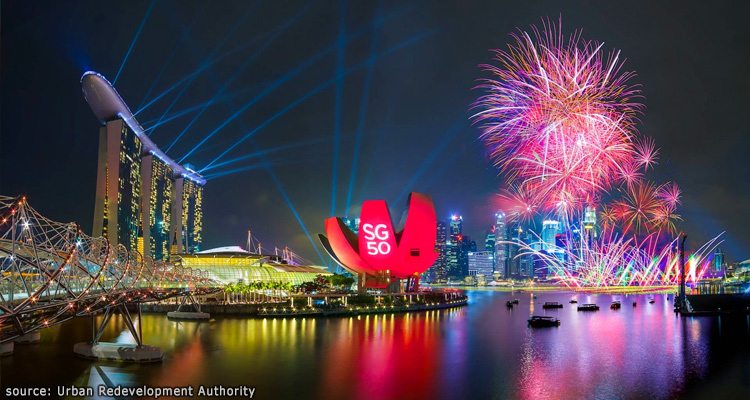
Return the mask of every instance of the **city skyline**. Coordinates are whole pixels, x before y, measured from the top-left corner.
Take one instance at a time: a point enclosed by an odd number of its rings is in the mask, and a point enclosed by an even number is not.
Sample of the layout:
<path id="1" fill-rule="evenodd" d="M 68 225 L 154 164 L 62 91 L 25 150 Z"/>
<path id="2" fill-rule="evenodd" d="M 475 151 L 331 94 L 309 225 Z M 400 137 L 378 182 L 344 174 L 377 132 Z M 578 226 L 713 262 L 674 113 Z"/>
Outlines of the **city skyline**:
<path id="1" fill-rule="evenodd" d="M 81 96 L 76 81 L 85 70 L 93 69 L 115 78 L 124 100 L 142 107 L 179 80 L 202 68 L 202 63 L 239 47 L 245 50 L 201 70 L 181 100 L 171 105 L 181 87 L 138 113 L 139 120 L 156 125 L 159 119 L 176 118 L 149 131 L 155 141 L 172 155 L 204 168 L 250 131 L 261 129 L 213 165 L 267 150 L 274 158 L 252 158 L 206 171 L 216 173 L 245 169 L 209 180 L 210 194 L 205 200 L 205 247 L 243 243 L 245 230 L 252 229 L 268 244 L 288 245 L 315 262 L 322 261 L 308 237 L 323 231 L 322 220 L 332 215 L 357 215 L 357 208 L 344 208 L 365 199 L 384 198 L 398 211 L 406 201 L 403 194 L 415 189 L 432 193 L 439 218 L 459 212 L 466 218 L 466 232 L 480 242 L 500 204 L 495 195 L 503 182 L 489 166 L 468 119 L 468 106 L 477 94 L 470 90 L 479 71 L 476 65 L 489 60 L 488 48 L 504 48 L 509 32 L 539 22 L 540 17 L 563 15 L 565 33 L 584 25 L 586 37 L 595 37 L 629 54 L 625 66 L 636 71 L 647 95 L 643 127 L 660 146 L 662 173 L 684 187 L 683 228 L 697 244 L 727 229 L 724 251 L 728 260 L 744 261 L 750 242 L 741 208 L 748 196 L 739 184 L 750 174 L 745 166 L 717 165 L 718 173 L 702 167 L 718 157 L 736 159 L 738 149 L 745 148 L 742 120 L 729 110 L 747 103 L 741 93 L 744 75 L 726 92 L 720 76 L 712 73 L 718 63 L 698 58 L 684 69 L 671 68 L 692 59 L 692 48 L 684 43 L 716 43 L 724 68 L 742 65 L 745 55 L 731 51 L 739 39 L 726 32 L 742 25 L 724 22 L 741 12 L 726 14 L 721 6 L 686 6 L 675 16 L 669 7 L 641 3 L 636 6 L 594 5 L 583 10 L 560 4 L 516 5 L 513 14 L 485 24 L 461 17 L 442 25 L 445 15 L 503 15 L 495 12 L 456 11 L 456 4 L 428 5 L 423 13 L 414 12 L 415 5 L 354 5 L 344 13 L 346 41 L 342 71 L 350 71 L 341 82 L 339 129 L 339 169 L 335 181 L 331 173 L 337 122 L 337 80 L 320 89 L 308 100 L 294 103 L 327 82 L 337 69 L 337 44 L 340 13 L 335 5 L 312 11 L 302 6 L 285 11 L 266 4 L 236 13 L 207 10 L 226 27 L 206 34 L 200 4 L 182 3 L 171 11 L 157 3 L 146 19 L 149 1 L 124 8 L 113 2 L 111 16 L 87 11 L 84 3 L 59 5 L 3 4 L 19 19 L 5 19 L 3 26 L 2 158 L 0 184 L 4 193 L 27 194 L 41 210 L 60 220 L 75 220 L 91 233 L 97 140 L 92 131 L 96 123 Z M 677 27 L 702 16 L 707 29 L 685 31 L 686 38 L 667 37 L 653 42 L 642 40 L 663 32 L 656 24 L 668 14 Z M 204 138 L 256 96 L 271 87 L 275 89 L 197 148 Z M 70 31 L 67 24 L 49 23 L 47 29 L 33 34 L 34 24 L 58 18 L 76 22 Z M 279 71 L 269 73 L 247 59 L 257 53 L 257 61 L 273 59 Z M 95 35 L 114 18 L 119 22 L 119 35 Z M 460 52 L 460 63 L 433 69 L 427 67 L 447 62 L 449 52 Z M 361 63 L 371 54 L 381 54 L 406 42 L 369 66 Z M 41 131 L 43 142 L 11 132 Z M 320 54 L 320 58 L 288 79 L 284 76 Z M 267 25 L 248 23 L 261 12 L 269 16 Z M 684 84 L 697 74 L 704 78 L 699 88 Z M 321 25 L 331 26 L 315 35 L 298 35 Z M 48 189 L 64 195 L 53 201 L 42 196 Z M 715 131 L 727 140 L 708 140 L 705 130 Z M 405 67 L 412 72 L 408 83 L 397 78 Z M 380 15 L 388 19 L 376 29 L 367 29 Z M 194 119 L 208 101 L 214 101 L 200 118 Z M 35 118 L 39 108 L 48 111 L 42 121 Z M 32 147 L 39 156 L 29 160 L 26 149 Z M 36 64 L 24 63 L 33 48 Z M 316 156 L 302 150 L 308 146 L 320 151 Z M 660 43 L 676 43 L 665 53 Z M 17 46 L 19 36 L 27 38 L 23 48 Z M 332 204 L 332 186 L 336 182 L 336 202 Z M 265 125 L 267 120 L 283 110 L 284 114 Z M 61 158 L 55 156 L 59 148 L 68 148 Z M 26 186 L 25 182 L 41 182 L 39 188 Z M 435 137 L 434 143 L 425 144 L 423 137 Z M 22 16 L 38 15 L 27 24 Z M 679 118 L 691 114 L 690 124 Z M 162 38 L 157 47 L 152 38 Z M 288 145 L 291 149 L 270 151 Z"/>

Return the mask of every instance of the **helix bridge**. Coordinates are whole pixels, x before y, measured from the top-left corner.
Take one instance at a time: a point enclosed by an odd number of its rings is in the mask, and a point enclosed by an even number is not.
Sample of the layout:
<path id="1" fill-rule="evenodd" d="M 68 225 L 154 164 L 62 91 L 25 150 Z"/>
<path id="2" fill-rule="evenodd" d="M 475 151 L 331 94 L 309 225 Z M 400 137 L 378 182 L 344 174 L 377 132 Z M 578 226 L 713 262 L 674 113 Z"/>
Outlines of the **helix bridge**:
<path id="1" fill-rule="evenodd" d="M 0 344 L 14 340 L 47 327 L 62 323 L 76 317 L 91 316 L 93 339 L 92 343 L 96 343 L 115 311 L 121 313 L 138 345 L 142 345 L 142 336 L 131 319 L 129 309 L 140 313 L 140 304 L 178 297 L 195 297 L 221 290 L 221 285 L 197 269 L 183 268 L 145 257 L 137 251 L 127 249 L 121 245 L 113 246 L 106 237 L 93 237 L 82 233 L 78 224 L 57 222 L 44 217 L 28 204 L 25 197 L 0 196 Z M 95 328 L 95 314 L 103 314 L 99 328 Z"/>

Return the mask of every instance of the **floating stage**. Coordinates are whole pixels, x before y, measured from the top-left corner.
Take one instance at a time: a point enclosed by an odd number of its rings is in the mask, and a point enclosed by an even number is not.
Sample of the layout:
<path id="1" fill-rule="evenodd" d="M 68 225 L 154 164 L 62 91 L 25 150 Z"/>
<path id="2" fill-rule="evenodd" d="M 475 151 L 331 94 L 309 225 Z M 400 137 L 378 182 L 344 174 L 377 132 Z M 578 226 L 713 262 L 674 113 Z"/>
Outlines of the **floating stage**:
<path id="1" fill-rule="evenodd" d="M 74 345 L 74 352 L 77 356 L 88 359 L 133 362 L 143 363 L 158 362 L 162 360 L 163 356 L 162 350 L 158 347 L 146 345 L 139 346 L 135 344 L 109 343 L 105 342 L 95 343 L 82 342 Z"/>
<path id="2" fill-rule="evenodd" d="M 211 315 L 209 313 L 196 311 L 197 312 L 176 311 L 172 311 L 167 313 L 167 317 L 171 319 L 197 320 L 206 320 L 210 319 Z"/>

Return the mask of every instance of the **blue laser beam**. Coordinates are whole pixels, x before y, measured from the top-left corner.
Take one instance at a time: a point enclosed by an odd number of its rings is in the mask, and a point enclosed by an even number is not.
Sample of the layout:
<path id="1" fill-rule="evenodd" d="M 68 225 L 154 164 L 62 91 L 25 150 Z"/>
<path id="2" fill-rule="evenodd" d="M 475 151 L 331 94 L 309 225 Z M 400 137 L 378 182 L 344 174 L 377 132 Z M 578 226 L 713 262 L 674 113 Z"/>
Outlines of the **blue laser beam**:
<path id="1" fill-rule="evenodd" d="M 236 158 L 218 163 L 210 167 L 202 169 L 198 172 L 202 173 L 206 171 L 218 168 L 237 162 L 262 155 L 278 152 L 311 145 L 323 142 L 328 140 L 328 137 L 321 137 L 308 140 L 267 149 L 237 157 Z"/>
<path id="2" fill-rule="evenodd" d="M 213 65 L 255 43 L 260 37 L 256 37 L 241 44 L 212 60 L 207 61 L 197 69 L 181 79 L 158 95 L 144 106 L 132 114 L 137 115 L 141 112 L 152 105 L 190 79 L 199 74 Z M 382 25 L 386 22 L 401 15 L 415 6 L 411 5 L 406 5 L 382 18 L 373 20 L 372 27 L 376 28 Z M 348 42 L 359 36 L 370 27 L 364 27 L 352 33 L 347 41 Z"/>
<path id="3" fill-rule="evenodd" d="M 261 162 L 265 165 L 268 172 L 278 189 L 281 193 L 286 202 L 311 244 L 311 245 L 324 265 L 326 261 L 302 220 L 300 216 L 283 187 L 275 172 L 274 172 L 270 164 L 265 156 L 261 154 Z M 257 151 L 258 147 L 255 143 L 255 141 L 251 139 L 250 141 L 254 149 Z"/>
<path id="4" fill-rule="evenodd" d="M 264 97 L 270 93 L 281 85 L 295 76 L 306 68 L 322 58 L 329 53 L 338 47 L 335 43 L 296 67 L 280 78 L 272 83 L 268 88 L 244 105 L 205 137 L 192 149 L 178 161 L 181 162 L 227 125 Z M 365 32 L 368 28 L 375 29 L 394 16 L 393 14 L 398 15 L 398 10 L 386 17 L 375 19 L 369 27 L 362 28 L 348 37 L 346 43 L 353 41 L 360 35 Z"/>
<path id="5" fill-rule="evenodd" d="M 207 103 L 193 118 L 176 138 L 172 142 L 167 148 L 165 152 L 169 152 L 173 147 L 184 135 L 187 131 L 204 112 L 209 106 L 215 102 L 217 98 L 221 96 L 226 89 L 251 63 L 296 21 L 309 8 L 310 2 L 306 6 L 301 9 L 281 27 L 273 34 L 271 38 L 264 43 L 253 55 L 249 57 L 241 67 L 237 69 L 233 75 L 225 83 Z"/>
<path id="6" fill-rule="evenodd" d="M 443 163 L 442 164 L 440 169 L 433 173 L 429 180 L 424 183 L 421 187 L 421 190 L 424 191 L 437 181 L 439 177 L 453 165 L 460 157 L 462 153 L 454 152 L 450 159 Z"/>
<path id="7" fill-rule="evenodd" d="M 140 109 L 146 101 L 170 63 L 176 55 L 180 47 L 185 41 L 188 36 L 185 32 L 190 31 L 194 26 L 198 20 L 201 15 L 203 10 L 208 3 L 209 2 L 205 2 L 195 15 L 188 28 L 185 29 L 178 43 L 174 47 L 167 59 L 157 74 L 155 78 L 137 108 Z"/>
<path id="8" fill-rule="evenodd" d="M 152 0 L 150 4 L 144 17 L 143 18 L 134 38 L 133 39 L 127 52 L 115 77 L 112 84 L 115 85 L 121 73 L 132 50 L 149 16 L 154 5 L 156 0 Z"/>
<path id="9" fill-rule="evenodd" d="M 369 100 L 374 62 L 367 65 L 365 81 L 359 112 L 358 124 L 355 136 L 355 141 L 352 160 L 352 166 L 350 172 L 348 191 L 344 211 L 348 214 L 352 196 L 354 181 L 356 174 L 360 151 L 363 138 L 364 125 L 367 111 L 367 105 Z M 370 44 L 370 57 L 375 54 L 377 39 L 377 34 L 373 31 Z M 379 5 L 378 14 L 382 5 L 382 1 Z"/>
<path id="10" fill-rule="evenodd" d="M 173 113 L 168 115 L 163 119 L 159 123 L 159 118 L 157 118 L 143 122 L 142 125 L 147 126 L 151 125 L 148 129 L 144 129 L 144 131 L 148 131 L 158 126 L 162 125 L 182 116 L 190 113 L 204 107 L 207 102 L 204 102 Z M 251 90 L 256 89 L 256 87 L 250 87 L 239 91 L 224 95 L 221 99 L 225 99 L 235 97 L 245 93 Z"/>
<path id="11" fill-rule="evenodd" d="M 400 204 L 405 198 L 411 189 L 428 170 L 431 166 L 445 150 L 451 142 L 461 130 L 464 126 L 465 121 L 462 117 L 461 121 L 453 124 L 451 126 L 442 137 L 439 142 L 435 145 L 430 153 L 400 193 L 392 204 Z"/>
<path id="12" fill-rule="evenodd" d="M 208 168 L 258 131 L 282 115 L 296 106 L 335 82 L 335 81 L 341 77 L 337 76 L 320 85 L 296 100 L 253 129 L 213 160 L 204 167 Z M 415 36 L 377 55 L 369 57 L 367 60 L 344 71 L 342 77 L 348 75 L 362 67 L 375 62 L 376 60 L 426 37 L 430 36 L 437 31 L 433 30 L 416 36 Z M 245 107 L 238 112 L 244 111 Z M 225 126 L 228 122 L 221 124 Z"/>
<path id="13" fill-rule="evenodd" d="M 332 178 L 332 189 L 331 212 L 331 216 L 335 215 L 336 197 L 337 190 L 338 162 L 340 143 L 340 137 L 342 98 L 343 81 L 340 77 L 336 82 L 334 126 L 334 142 L 333 155 Z M 340 16 L 339 19 L 339 33 L 337 47 L 337 63 L 336 72 L 339 76 L 343 74 L 344 56 L 344 41 L 346 30 L 346 1 L 340 0 L 339 5 Z"/>
<path id="14" fill-rule="evenodd" d="M 218 51 L 223 45 L 234 33 L 245 20 L 249 15 L 252 10 L 256 7 L 258 3 L 256 3 L 247 10 L 243 16 L 239 19 L 225 36 L 213 50 L 206 58 L 206 60 L 210 60 Z M 169 105 L 165 111 L 162 115 L 162 119 L 171 109 L 191 85 L 192 83 L 198 75 L 194 75 L 191 79 L 190 78 L 177 95 Z M 149 133 L 149 136 L 153 134 L 154 130 Z M 166 150 L 169 151 L 169 148 Z M 161 121 L 161 119 L 157 123 Z"/>

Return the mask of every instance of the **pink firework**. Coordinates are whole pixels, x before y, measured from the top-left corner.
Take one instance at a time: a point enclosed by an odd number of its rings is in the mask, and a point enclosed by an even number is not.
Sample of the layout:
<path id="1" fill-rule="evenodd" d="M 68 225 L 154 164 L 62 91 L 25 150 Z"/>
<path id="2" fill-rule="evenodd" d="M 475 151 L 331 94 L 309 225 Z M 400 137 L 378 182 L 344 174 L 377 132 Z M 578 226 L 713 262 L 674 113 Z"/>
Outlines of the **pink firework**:
<path id="1" fill-rule="evenodd" d="M 647 166 L 635 140 L 635 123 L 642 106 L 637 100 L 641 97 L 636 87 L 627 83 L 634 73 L 621 71 L 619 52 L 605 55 L 600 44 L 583 40 L 577 32 L 565 39 L 556 25 L 548 23 L 541 32 L 533 26 L 533 36 L 524 31 L 514 35 L 515 41 L 506 51 L 495 50 L 497 65 L 482 65 L 494 78 L 483 80 L 479 87 L 487 92 L 473 105 L 477 112 L 473 117 L 481 126 L 481 137 L 495 165 L 510 180 L 545 199 L 544 208 L 551 210 L 562 207 L 566 210 L 578 208 L 592 197 L 609 190 L 624 179 L 634 179 L 637 172 L 626 168 Z M 653 150 L 644 157 L 653 161 Z"/>
<path id="2" fill-rule="evenodd" d="M 644 170 L 649 170 L 647 169 L 652 168 L 656 165 L 658 158 L 659 150 L 655 146 L 655 142 L 651 137 L 647 137 L 638 141 L 636 145 L 636 154 L 637 152 L 636 161 L 639 166 L 644 168 Z"/>

